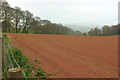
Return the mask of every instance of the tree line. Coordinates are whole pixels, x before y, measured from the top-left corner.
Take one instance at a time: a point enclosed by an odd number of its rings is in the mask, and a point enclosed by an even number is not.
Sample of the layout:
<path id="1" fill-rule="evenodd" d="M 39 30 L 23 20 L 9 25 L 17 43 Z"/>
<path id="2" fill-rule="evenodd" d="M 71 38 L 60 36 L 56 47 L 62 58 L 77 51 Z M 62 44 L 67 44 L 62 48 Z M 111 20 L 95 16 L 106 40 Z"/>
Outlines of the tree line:
<path id="1" fill-rule="evenodd" d="M 9 3 L 5 1 L 2 1 L 2 25 L 3 29 L 2 29 L 4 33 L 28 33 L 43 34 L 59 34 L 68 35 L 72 35 L 74 34 L 74 30 L 71 29 L 60 24 L 56 24 L 51 22 L 48 20 L 41 20 L 40 17 L 34 17 L 34 15 L 29 11 L 28 10 L 24 11 L 19 7 L 13 7 L 15 8 L 10 7 Z"/>
<path id="2" fill-rule="evenodd" d="M 19 7 L 13 7 L 15 8 L 10 7 L 10 5 L 7 1 L 3 0 L 2 3 L 2 21 L 1 19 L 3 29 L 2 29 L 4 33 L 25 33 L 42 34 L 49 34 L 66 35 L 79 35 L 84 36 L 82 35 L 87 36 L 102 36 L 115 35 L 120 34 L 120 26 L 118 25 L 109 26 L 107 25 L 103 26 L 100 30 L 98 27 L 96 27 L 93 29 L 92 29 L 86 33 L 83 33 L 79 31 L 75 31 L 72 29 L 67 27 L 60 24 L 52 23 L 51 21 L 47 20 L 41 20 L 40 17 L 36 17 L 29 11 L 28 10 L 24 11 Z"/>
<path id="3" fill-rule="evenodd" d="M 109 26 L 107 25 L 103 26 L 100 30 L 98 27 L 94 27 L 96 28 L 90 30 L 88 33 L 89 36 L 105 36 L 116 35 L 120 34 L 120 24 L 116 25 Z"/>

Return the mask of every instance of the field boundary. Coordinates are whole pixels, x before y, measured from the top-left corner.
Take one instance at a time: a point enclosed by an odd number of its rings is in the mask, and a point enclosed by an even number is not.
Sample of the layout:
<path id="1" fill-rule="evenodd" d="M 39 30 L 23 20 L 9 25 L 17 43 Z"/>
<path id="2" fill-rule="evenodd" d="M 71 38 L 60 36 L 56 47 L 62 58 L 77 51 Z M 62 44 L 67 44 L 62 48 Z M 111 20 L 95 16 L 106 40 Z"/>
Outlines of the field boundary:
<path id="1" fill-rule="evenodd" d="M 28 80 L 30 78 L 35 78 L 35 76 L 40 77 L 38 78 L 44 79 L 46 78 L 46 74 L 40 67 L 36 68 L 38 67 L 34 68 L 34 66 L 30 63 L 28 62 L 29 58 L 23 55 L 23 53 L 21 49 L 14 47 L 12 45 L 10 41 L 8 36 L 5 34 L 3 34 L 2 49 L 2 74 L 3 78 L 9 78 L 7 79 L 12 78 L 18 78 L 22 79 L 21 78 L 25 80 Z M 34 70 L 32 69 L 36 69 L 37 71 L 36 70 L 35 75 L 33 75 Z M 43 72 L 40 72 L 41 71 Z"/>
<path id="2" fill-rule="evenodd" d="M 4 78 L 15 78 L 13 77 L 19 78 L 23 78 L 23 76 L 25 80 L 27 80 L 25 72 L 24 72 L 18 63 L 13 54 L 12 47 L 10 44 L 10 43 L 7 39 L 7 37 L 3 36 L 5 37 L 0 39 L 2 40 L 0 41 L 2 45 L 1 46 L 1 52 L 0 57 L 1 61 L 0 59 L 1 63 L 0 62 L 1 66 L 1 71 L 2 75 L 1 73 L 1 79 Z M 20 73 L 21 75 L 22 76 L 19 75 Z M 15 73 L 13 72 L 16 71 Z"/>
<path id="3" fill-rule="evenodd" d="M 2 79 L 2 38 L 0 36 L 0 80 Z"/>

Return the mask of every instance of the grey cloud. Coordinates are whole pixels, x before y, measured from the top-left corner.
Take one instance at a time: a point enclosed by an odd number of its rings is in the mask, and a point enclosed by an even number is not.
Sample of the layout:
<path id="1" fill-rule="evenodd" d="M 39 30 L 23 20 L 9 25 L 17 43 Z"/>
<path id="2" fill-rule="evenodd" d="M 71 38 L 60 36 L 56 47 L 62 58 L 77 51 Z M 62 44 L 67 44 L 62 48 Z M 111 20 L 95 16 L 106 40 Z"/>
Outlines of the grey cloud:
<path id="1" fill-rule="evenodd" d="M 43 19 L 47 19 L 53 21 L 51 22 L 55 22 L 65 24 L 71 24 L 76 25 L 76 24 L 80 25 L 81 24 L 85 24 L 90 23 L 94 25 L 95 24 L 102 25 L 107 24 L 111 25 L 113 24 L 117 24 L 118 18 L 117 14 L 118 6 L 117 8 L 118 2 L 118 0 L 7 0 L 11 5 L 12 6 L 18 6 L 22 8 L 24 10 L 29 10 L 36 16 L 38 16 L 42 18 Z"/>

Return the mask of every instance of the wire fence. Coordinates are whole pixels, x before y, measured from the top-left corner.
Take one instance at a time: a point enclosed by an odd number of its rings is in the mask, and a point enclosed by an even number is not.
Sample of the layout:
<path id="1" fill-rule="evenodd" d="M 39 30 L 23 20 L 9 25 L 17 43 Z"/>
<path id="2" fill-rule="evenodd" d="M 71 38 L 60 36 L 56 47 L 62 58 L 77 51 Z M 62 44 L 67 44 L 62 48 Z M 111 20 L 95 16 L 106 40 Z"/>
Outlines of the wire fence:
<path id="1" fill-rule="evenodd" d="M 5 44 L 4 47 L 6 55 L 6 67 L 8 71 L 10 68 L 17 68 L 15 67 L 20 68 L 21 68 L 19 64 L 18 65 L 16 58 L 15 60 L 14 54 L 12 50 L 12 45 L 11 47 L 10 43 L 6 42 L 3 43 Z M 25 73 L 22 69 L 23 78 L 24 76 L 25 80 L 27 80 L 27 78 Z"/>

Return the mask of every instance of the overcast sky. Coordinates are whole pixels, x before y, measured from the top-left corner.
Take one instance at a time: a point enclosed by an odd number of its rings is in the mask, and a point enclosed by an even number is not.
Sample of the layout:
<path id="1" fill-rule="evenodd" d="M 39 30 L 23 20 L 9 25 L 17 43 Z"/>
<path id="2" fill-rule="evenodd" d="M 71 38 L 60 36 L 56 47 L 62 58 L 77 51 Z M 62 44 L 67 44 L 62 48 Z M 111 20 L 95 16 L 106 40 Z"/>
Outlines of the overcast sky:
<path id="1" fill-rule="evenodd" d="M 21 8 L 23 10 L 28 10 L 34 14 L 34 16 L 39 16 L 41 19 L 45 19 L 49 20 L 54 23 L 68 24 L 77 25 L 89 25 L 91 24 L 92 26 L 99 25 L 110 25 L 117 24 L 118 22 L 118 1 L 120 0 L 7 0 L 8 2 L 12 7 L 17 6 Z"/>

